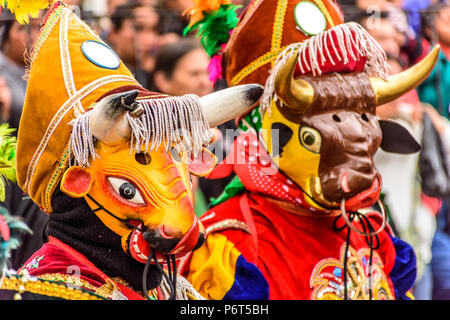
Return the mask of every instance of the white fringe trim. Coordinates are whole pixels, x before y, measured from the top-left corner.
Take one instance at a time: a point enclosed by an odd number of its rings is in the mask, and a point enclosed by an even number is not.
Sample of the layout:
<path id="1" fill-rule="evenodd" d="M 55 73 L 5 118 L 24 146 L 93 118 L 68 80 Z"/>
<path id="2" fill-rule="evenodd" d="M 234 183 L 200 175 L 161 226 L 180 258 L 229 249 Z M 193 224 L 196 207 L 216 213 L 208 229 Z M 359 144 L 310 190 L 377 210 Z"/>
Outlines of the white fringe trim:
<path id="1" fill-rule="evenodd" d="M 194 95 L 186 95 L 181 97 L 174 97 L 159 99 L 151 99 L 138 101 L 145 110 L 144 114 L 141 118 L 136 119 L 127 114 L 127 118 L 132 129 L 131 145 L 134 145 L 134 150 L 139 151 L 145 146 L 145 152 L 158 149 L 163 144 L 166 151 L 173 147 L 180 151 L 187 150 L 196 154 L 201 151 L 202 147 L 210 142 L 213 136 L 208 123 L 203 113 L 203 110 L 198 96 Z"/>
<path id="2" fill-rule="evenodd" d="M 74 159 L 75 165 L 84 166 L 82 167 L 89 166 L 90 157 L 94 160 L 99 157 L 95 150 L 94 141 L 95 139 L 91 132 L 90 127 L 90 118 L 91 112 L 88 111 L 70 122 L 69 125 L 72 125 L 73 127 L 71 135 L 69 142 L 69 159 L 72 159 L 71 154 L 72 154 Z"/>
<path id="3" fill-rule="evenodd" d="M 318 35 L 312 37 L 301 43 L 295 43 L 288 46 L 277 58 L 266 82 L 265 86 L 265 90 L 261 99 L 261 105 L 264 111 L 269 109 L 273 100 L 277 101 L 277 96 L 275 92 L 274 84 L 276 76 L 283 64 L 291 57 L 298 52 L 299 56 L 298 62 L 300 69 L 303 74 L 310 73 L 314 76 L 320 76 L 322 73 L 321 68 L 326 62 L 336 66 L 336 62 L 330 54 L 330 47 L 340 63 L 347 64 L 350 56 L 353 60 L 357 60 L 363 57 L 367 57 L 366 72 L 371 76 L 375 76 L 387 79 L 387 74 L 388 66 L 385 52 L 371 35 L 360 25 L 354 22 L 348 23 L 339 25 Z M 337 38 L 337 44 L 333 39 L 333 33 Z M 310 55 L 308 60 L 306 56 L 307 52 Z"/>
<path id="4" fill-rule="evenodd" d="M 134 151 L 139 152 L 144 148 L 145 152 L 156 150 L 162 145 L 167 153 L 174 147 L 178 151 L 185 150 L 195 155 L 202 150 L 202 147 L 208 145 L 213 137 L 210 127 L 203 113 L 203 109 L 198 96 L 194 95 L 184 95 L 186 96 L 156 99 L 136 100 L 144 110 L 144 114 L 139 118 L 134 118 L 127 112 L 126 117 L 131 128 L 130 153 Z M 70 122 L 73 127 L 69 143 L 69 151 L 73 156 L 74 164 L 85 167 L 89 165 L 90 161 L 99 158 L 94 145 L 95 139 L 90 129 L 89 119 L 92 112 L 88 111 Z"/>

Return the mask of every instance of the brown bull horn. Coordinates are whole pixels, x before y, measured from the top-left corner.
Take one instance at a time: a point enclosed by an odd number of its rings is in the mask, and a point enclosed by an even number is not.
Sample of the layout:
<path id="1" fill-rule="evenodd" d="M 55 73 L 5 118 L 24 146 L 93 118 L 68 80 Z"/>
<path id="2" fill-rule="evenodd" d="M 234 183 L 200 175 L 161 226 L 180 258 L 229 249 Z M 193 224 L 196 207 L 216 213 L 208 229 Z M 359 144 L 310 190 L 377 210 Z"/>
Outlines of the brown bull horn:
<path id="1" fill-rule="evenodd" d="M 427 78 L 432 71 L 437 61 L 441 47 L 437 44 L 433 49 L 425 58 L 414 66 L 396 75 L 392 76 L 386 81 L 380 78 L 370 78 L 371 85 L 376 95 L 376 105 L 379 106 L 385 104 L 394 100 L 411 90 L 415 88 L 423 81 Z"/>
<path id="2" fill-rule="evenodd" d="M 286 107 L 298 114 L 304 114 L 312 105 L 314 98 L 314 89 L 306 80 L 294 80 L 294 73 L 297 65 L 298 57 L 298 53 L 289 58 L 287 60 L 279 70 L 275 78 L 275 91 L 277 95 Z"/>
<path id="3" fill-rule="evenodd" d="M 210 127 L 214 128 L 221 124 L 238 117 L 246 113 L 258 102 L 264 91 L 264 87 L 258 84 L 247 84 L 228 88 L 205 96 L 199 99 L 205 116 Z"/>

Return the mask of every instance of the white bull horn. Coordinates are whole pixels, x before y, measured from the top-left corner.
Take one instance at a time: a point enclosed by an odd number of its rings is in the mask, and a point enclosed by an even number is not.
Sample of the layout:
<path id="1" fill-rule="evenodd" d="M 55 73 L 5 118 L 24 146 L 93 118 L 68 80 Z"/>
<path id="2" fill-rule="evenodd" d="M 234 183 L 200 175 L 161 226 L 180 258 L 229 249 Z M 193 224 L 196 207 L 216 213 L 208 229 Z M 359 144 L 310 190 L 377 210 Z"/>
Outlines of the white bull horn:
<path id="1" fill-rule="evenodd" d="M 131 138 L 132 131 L 127 114 L 134 118 L 138 118 L 144 113 L 144 109 L 140 103 L 136 102 L 138 95 L 138 90 L 133 90 L 122 93 L 114 94 L 104 98 L 95 106 L 91 112 L 89 120 L 90 130 L 93 136 L 107 145 L 114 146 L 125 143 Z M 238 117 L 249 111 L 259 100 L 263 92 L 263 86 L 256 84 L 246 84 L 221 90 L 198 99 L 205 118 L 211 128 L 215 127 L 230 120 Z M 174 97 L 168 97 L 169 100 Z"/>
<path id="2" fill-rule="evenodd" d="M 131 129 L 127 118 L 126 117 L 127 112 L 136 113 L 139 111 L 138 106 L 136 102 L 139 92 L 135 90 L 125 92 L 111 95 L 102 99 L 93 109 L 89 119 L 90 129 L 93 136 L 107 145 L 114 146 L 129 140 L 131 133 Z"/>
<path id="3" fill-rule="evenodd" d="M 247 84 L 229 88 L 204 96 L 200 100 L 206 118 L 211 128 L 216 127 L 223 123 L 236 118 L 246 113 L 258 102 L 264 91 L 264 87 L 258 84 Z"/>

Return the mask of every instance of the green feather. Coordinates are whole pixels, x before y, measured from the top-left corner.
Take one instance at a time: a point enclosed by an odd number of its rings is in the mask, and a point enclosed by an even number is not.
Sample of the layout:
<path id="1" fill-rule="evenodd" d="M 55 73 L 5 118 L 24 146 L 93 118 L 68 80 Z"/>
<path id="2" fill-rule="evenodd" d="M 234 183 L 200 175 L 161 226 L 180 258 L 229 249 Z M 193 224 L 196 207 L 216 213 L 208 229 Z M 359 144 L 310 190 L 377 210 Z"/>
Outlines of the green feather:
<path id="1" fill-rule="evenodd" d="M 6 184 L 9 181 L 16 182 L 16 167 L 15 163 L 16 159 L 16 138 L 13 134 L 15 129 L 9 127 L 7 123 L 0 125 L 0 201 L 5 201 L 5 190 Z M 11 255 L 11 251 L 17 249 L 20 245 L 20 235 L 23 233 L 31 233 L 31 231 L 25 223 L 18 218 L 10 215 L 6 208 L 0 206 L 0 215 L 10 232 L 10 236 L 8 240 L 3 239 L 0 235 L 0 276 L 7 273 L 7 265 Z"/>
<path id="2" fill-rule="evenodd" d="M 20 247 L 22 234 L 32 234 L 32 232 L 26 224 L 18 218 L 10 215 L 9 214 L 6 208 L 0 206 L 0 214 L 3 218 L 7 225 L 10 231 L 10 237 L 6 242 L 0 235 L 0 277 L 5 274 L 8 275 L 8 263 L 11 257 L 12 251 Z"/>
<path id="3" fill-rule="evenodd" d="M 228 42 L 230 35 L 230 30 L 235 28 L 239 20 L 236 10 L 242 6 L 239 6 L 231 4 L 229 5 L 222 5 L 219 10 L 205 13 L 203 19 L 190 27 L 186 27 L 184 31 L 184 35 L 187 35 L 189 32 L 196 31 L 201 40 L 202 45 L 209 56 L 211 57 L 217 53 L 220 49 L 222 44 Z"/>
<path id="4" fill-rule="evenodd" d="M 8 123 L 3 123 L 5 124 L 0 125 L 0 201 L 5 201 L 5 188 L 8 181 L 16 182 L 16 167 L 15 163 L 16 157 L 16 137 L 12 135 L 14 133 L 15 129 L 9 127 Z"/>

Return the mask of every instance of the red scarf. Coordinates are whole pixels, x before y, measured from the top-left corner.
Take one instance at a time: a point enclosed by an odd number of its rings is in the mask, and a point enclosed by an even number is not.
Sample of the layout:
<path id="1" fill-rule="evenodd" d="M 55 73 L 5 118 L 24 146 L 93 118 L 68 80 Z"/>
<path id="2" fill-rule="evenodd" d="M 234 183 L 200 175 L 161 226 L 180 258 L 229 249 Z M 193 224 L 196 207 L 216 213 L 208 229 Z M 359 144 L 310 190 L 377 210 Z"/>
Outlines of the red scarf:
<path id="1" fill-rule="evenodd" d="M 218 179 L 229 176 L 234 171 L 246 189 L 251 192 L 265 195 L 278 200 L 286 201 L 295 205 L 304 207 L 314 212 L 330 213 L 330 210 L 325 209 L 318 209 L 309 205 L 305 199 L 308 197 L 300 188 L 281 172 L 271 160 L 271 158 L 254 133 L 242 133 L 234 142 L 229 154 L 223 162 L 218 165 L 208 177 L 210 179 Z"/>

